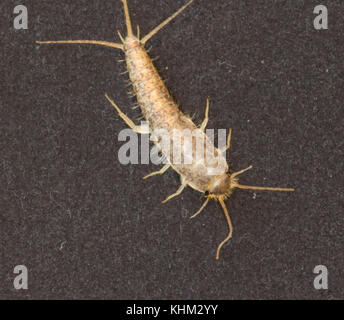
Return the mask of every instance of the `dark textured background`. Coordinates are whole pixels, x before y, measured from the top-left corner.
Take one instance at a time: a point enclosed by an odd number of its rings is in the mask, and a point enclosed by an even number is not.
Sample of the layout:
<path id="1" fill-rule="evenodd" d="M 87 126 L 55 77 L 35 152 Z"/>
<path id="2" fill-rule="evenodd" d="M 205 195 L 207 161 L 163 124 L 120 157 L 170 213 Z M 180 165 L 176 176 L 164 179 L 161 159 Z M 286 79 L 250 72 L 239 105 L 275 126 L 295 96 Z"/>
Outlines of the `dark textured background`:
<path id="1" fill-rule="evenodd" d="M 117 41 L 116 29 L 125 32 L 121 1 L 5 1 L 0 3 L 1 42 L 0 215 L 0 298 L 23 298 L 200 299 L 344 298 L 343 191 L 343 100 L 344 5 L 341 0 L 320 2 L 329 9 L 329 31 L 316 31 L 313 27 L 313 9 L 320 1 L 247 1 L 229 0 L 215 1 L 197 0 L 180 16 L 150 41 L 152 57 L 160 56 L 155 64 L 175 98 L 187 114 L 195 114 L 195 121 L 202 122 L 206 96 L 211 98 L 209 128 L 233 128 L 230 162 L 235 171 L 252 164 L 255 168 L 240 177 L 244 184 L 297 187 L 295 193 L 261 192 L 237 191 L 228 202 L 234 227 L 234 237 L 222 250 L 221 260 L 215 261 L 216 246 L 227 234 L 227 226 L 219 206 L 213 201 L 195 221 L 187 218 L 201 206 L 202 195 L 188 188 L 178 197 L 164 205 L 159 202 L 177 189 L 179 180 L 173 171 L 144 181 L 140 177 L 156 169 L 154 165 L 120 165 L 116 154 L 123 142 L 118 142 L 118 133 L 126 126 L 103 96 L 106 91 L 134 119 L 140 114 L 132 111 L 121 74 L 125 67 L 116 62 L 124 56 L 118 50 L 94 46 L 37 46 L 34 40 L 90 39 Z M 133 22 L 141 26 L 141 34 L 145 34 L 187 1 L 181 0 L 128 0 Z M 13 289 L 13 267 L 22 263 L 29 268 L 29 290 L 17 292 Z M 329 290 L 318 292 L 313 287 L 313 268 L 320 263 L 329 268 Z M 29 12 L 29 30 L 13 30 L 13 9 L 16 4 L 25 4 Z"/>

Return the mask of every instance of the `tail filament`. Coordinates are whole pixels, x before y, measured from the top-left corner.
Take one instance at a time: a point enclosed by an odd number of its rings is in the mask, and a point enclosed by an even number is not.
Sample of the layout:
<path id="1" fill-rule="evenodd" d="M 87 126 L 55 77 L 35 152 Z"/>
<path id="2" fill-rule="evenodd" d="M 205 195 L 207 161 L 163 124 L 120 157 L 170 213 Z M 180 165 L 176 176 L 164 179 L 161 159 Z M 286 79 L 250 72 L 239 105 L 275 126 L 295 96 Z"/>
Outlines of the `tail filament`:
<path id="1" fill-rule="evenodd" d="M 227 221 L 229 229 L 229 233 L 227 237 L 218 245 L 216 257 L 217 261 L 219 258 L 219 256 L 220 250 L 225 243 L 232 237 L 233 229 L 230 217 L 229 218 L 229 214 L 223 198 L 221 197 L 218 199 L 221 205 Z"/>

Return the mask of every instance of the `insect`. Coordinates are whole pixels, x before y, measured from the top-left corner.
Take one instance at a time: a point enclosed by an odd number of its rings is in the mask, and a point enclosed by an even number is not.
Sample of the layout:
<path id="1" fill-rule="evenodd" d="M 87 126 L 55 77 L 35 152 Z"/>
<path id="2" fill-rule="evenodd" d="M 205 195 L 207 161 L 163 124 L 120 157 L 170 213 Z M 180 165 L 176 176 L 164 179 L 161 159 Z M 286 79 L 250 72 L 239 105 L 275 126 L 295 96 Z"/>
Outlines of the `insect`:
<path id="1" fill-rule="evenodd" d="M 191 0 L 141 39 L 139 28 L 137 26 L 137 35 L 134 35 L 128 8 L 127 0 L 122 0 L 124 11 L 127 33 L 126 38 L 118 31 L 121 43 L 91 40 L 36 41 L 40 44 L 94 44 L 118 49 L 124 52 L 127 68 L 132 86 L 143 115 L 150 125 L 136 125 L 117 105 L 106 93 L 105 96 L 128 126 L 135 132 L 141 134 L 153 133 L 155 129 L 163 128 L 167 134 L 167 143 L 162 140 L 156 142 L 160 150 L 167 160 L 166 164 L 158 171 L 153 172 L 144 177 L 144 179 L 156 175 L 160 175 L 170 168 L 176 171 L 180 176 L 181 184 L 177 191 L 166 198 L 163 203 L 179 195 L 188 186 L 204 194 L 206 198 L 200 209 L 190 218 L 197 216 L 206 206 L 211 198 L 219 202 L 226 218 L 229 230 L 228 236 L 217 246 L 216 259 L 219 259 L 220 251 L 222 247 L 232 236 L 233 227 L 225 202 L 235 189 L 265 190 L 278 191 L 295 191 L 291 188 L 284 188 L 262 187 L 242 185 L 238 183 L 238 175 L 252 168 L 252 166 L 237 172 L 230 172 L 224 153 L 230 148 L 231 128 L 229 131 L 225 147 L 218 150 L 204 133 L 208 122 L 209 104 L 209 99 L 207 99 L 204 120 L 200 126 L 196 126 L 190 118 L 181 112 L 169 93 L 146 51 L 144 46 L 153 36 L 190 5 L 194 1 Z M 194 157 L 192 153 L 196 150 L 196 154 L 200 157 L 200 152 L 196 148 L 196 143 L 200 141 L 203 146 L 201 153 L 208 158 L 216 156 L 216 167 L 220 173 L 214 175 L 214 166 L 204 161 L 193 162 L 189 164 L 174 161 L 167 144 L 175 144 L 173 132 L 182 132 L 188 129 L 193 133 L 192 145 L 190 149 L 181 148 L 180 151 L 184 159 Z"/>

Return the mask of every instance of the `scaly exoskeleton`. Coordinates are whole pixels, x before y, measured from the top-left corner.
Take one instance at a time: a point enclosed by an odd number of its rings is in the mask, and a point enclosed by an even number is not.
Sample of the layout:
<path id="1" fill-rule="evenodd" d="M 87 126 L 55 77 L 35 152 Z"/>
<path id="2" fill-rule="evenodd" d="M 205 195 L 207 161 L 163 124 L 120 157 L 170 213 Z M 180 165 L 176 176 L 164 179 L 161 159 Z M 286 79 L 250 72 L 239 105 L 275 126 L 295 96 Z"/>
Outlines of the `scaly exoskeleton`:
<path id="1" fill-rule="evenodd" d="M 87 40 L 43 41 L 37 41 L 38 44 L 95 44 L 119 49 L 124 51 L 129 77 L 144 117 L 148 122 L 150 126 L 135 125 L 133 121 L 121 111 L 119 107 L 105 94 L 107 98 L 127 125 L 135 132 L 141 134 L 154 133 L 162 128 L 167 135 L 167 139 L 157 139 L 156 144 L 165 157 L 167 161 L 163 168 L 144 177 L 145 178 L 159 174 L 163 174 L 167 169 L 172 168 L 180 175 L 181 185 L 177 191 L 165 199 L 163 203 L 180 194 L 186 186 L 206 194 L 206 199 L 202 206 L 191 218 L 199 214 L 205 207 L 210 199 L 218 200 L 224 212 L 229 228 L 229 234 L 218 246 L 216 256 L 218 260 L 221 247 L 232 237 L 232 224 L 224 201 L 231 195 L 234 189 L 268 190 L 277 191 L 295 191 L 290 188 L 279 188 L 247 186 L 238 183 L 238 175 L 253 167 L 251 166 L 241 171 L 230 173 L 227 163 L 225 153 L 230 147 L 231 130 L 229 130 L 226 146 L 221 150 L 217 149 L 206 135 L 205 130 L 208 120 L 209 102 L 207 98 L 205 117 L 200 127 L 196 126 L 190 118 L 181 112 L 169 93 L 165 85 L 154 66 L 144 47 L 148 40 L 192 3 L 192 0 L 185 5 L 141 39 L 139 35 L 139 28 L 137 28 L 137 35 L 133 34 L 132 25 L 126 0 L 122 0 L 124 9 L 127 31 L 127 36 L 123 37 L 118 31 L 122 44 L 103 41 Z M 178 150 L 183 159 L 192 159 L 192 162 L 175 161 L 171 152 L 170 145 L 177 145 L 175 137 L 187 131 L 192 132 L 193 137 L 191 148 L 184 148 L 182 143 Z M 207 159 L 217 159 L 210 165 L 208 161 L 198 161 Z M 201 149 L 197 151 L 196 145 L 203 145 Z"/>

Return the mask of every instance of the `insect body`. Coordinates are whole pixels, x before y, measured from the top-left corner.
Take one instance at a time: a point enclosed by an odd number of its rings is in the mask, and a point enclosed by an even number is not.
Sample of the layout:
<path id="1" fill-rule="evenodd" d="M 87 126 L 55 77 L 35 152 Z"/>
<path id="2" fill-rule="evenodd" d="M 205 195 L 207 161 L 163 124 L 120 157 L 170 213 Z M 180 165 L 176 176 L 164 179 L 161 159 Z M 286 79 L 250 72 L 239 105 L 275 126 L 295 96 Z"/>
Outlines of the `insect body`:
<path id="1" fill-rule="evenodd" d="M 102 41 L 88 40 L 42 41 L 36 43 L 41 44 L 95 44 L 119 49 L 124 52 L 130 79 L 140 107 L 144 117 L 149 123 L 149 127 L 144 125 L 135 125 L 133 121 L 123 113 L 117 105 L 105 94 L 107 98 L 117 111 L 119 115 L 132 130 L 139 134 L 149 133 L 153 134 L 158 129 L 164 129 L 168 137 L 167 142 L 160 140 L 157 144 L 168 161 L 160 170 L 143 177 L 146 178 L 163 173 L 170 168 L 174 169 L 181 177 L 181 185 L 177 191 L 165 199 L 163 203 L 180 194 L 187 185 L 198 191 L 206 194 L 206 200 L 198 211 L 192 217 L 198 215 L 205 207 L 210 199 L 218 200 L 224 212 L 229 228 L 229 234 L 218 246 L 216 256 L 218 260 L 221 247 L 232 237 L 232 224 L 224 201 L 232 193 L 235 188 L 258 190 L 291 191 L 295 189 L 246 186 L 239 184 L 237 176 L 253 166 L 237 172 L 231 173 L 226 162 L 225 153 L 230 147 L 231 129 L 229 132 L 226 146 L 221 150 L 216 148 L 204 132 L 208 121 L 209 101 L 207 99 L 205 118 L 200 127 L 196 126 L 191 119 L 181 112 L 169 93 L 155 68 L 144 47 L 148 40 L 192 3 L 192 0 L 185 5 L 140 40 L 139 33 L 139 28 L 134 36 L 126 0 L 122 0 L 126 19 L 127 35 L 124 39 L 119 32 L 122 43 L 115 43 Z M 210 165 L 205 161 L 177 162 L 169 151 L 170 144 L 176 145 L 174 132 L 183 132 L 187 129 L 192 132 L 194 138 L 190 149 L 180 148 L 181 156 L 185 159 L 194 157 L 194 150 L 198 156 L 208 158 L 217 157 L 216 166 Z M 196 147 L 199 141 L 203 147 L 199 152 Z"/>

